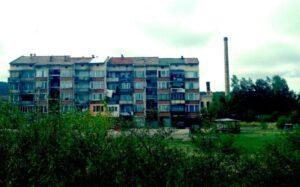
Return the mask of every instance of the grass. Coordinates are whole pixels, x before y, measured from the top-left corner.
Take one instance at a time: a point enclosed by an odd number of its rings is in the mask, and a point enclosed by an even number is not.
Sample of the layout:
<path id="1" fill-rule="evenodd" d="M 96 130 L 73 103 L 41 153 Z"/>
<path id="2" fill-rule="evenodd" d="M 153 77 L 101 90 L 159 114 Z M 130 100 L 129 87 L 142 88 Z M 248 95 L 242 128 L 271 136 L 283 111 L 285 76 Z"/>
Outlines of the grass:
<path id="1" fill-rule="evenodd" d="M 253 152 L 258 151 L 267 143 L 269 142 L 269 143 L 276 140 L 282 131 L 281 130 L 273 129 L 262 129 L 258 127 L 243 127 L 245 128 L 241 128 L 241 133 L 237 135 L 234 135 L 235 143 L 235 145 L 239 147 L 244 151 L 249 153 Z"/>
<path id="2" fill-rule="evenodd" d="M 273 124 L 268 124 L 268 128 L 267 129 L 263 129 L 258 125 L 260 124 L 252 124 L 248 125 L 243 125 L 241 128 L 241 133 L 239 134 L 233 135 L 234 141 L 234 145 L 238 147 L 243 152 L 248 153 L 252 153 L 260 150 L 266 143 L 271 142 L 276 140 L 283 131 L 281 130 L 276 129 Z M 183 149 L 187 151 L 190 151 L 196 148 L 197 146 L 190 141 L 185 141 L 178 139 L 168 139 L 167 142 L 168 143 L 170 147 L 177 147 L 181 149 Z"/>

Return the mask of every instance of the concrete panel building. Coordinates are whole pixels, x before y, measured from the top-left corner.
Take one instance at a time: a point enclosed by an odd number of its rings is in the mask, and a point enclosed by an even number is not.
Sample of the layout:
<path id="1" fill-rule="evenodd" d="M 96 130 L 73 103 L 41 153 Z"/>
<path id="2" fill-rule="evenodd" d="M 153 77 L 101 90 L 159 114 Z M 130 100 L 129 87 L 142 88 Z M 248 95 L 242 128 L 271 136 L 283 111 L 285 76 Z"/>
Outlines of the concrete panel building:
<path id="1" fill-rule="evenodd" d="M 183 122 L 197 120 L 199 109 L 200 111 L 199 76 L 199 63 L 197 58 L 183 58 L 133 57 L 113 57 L 102 60 L 92 57 L 48 56 L 37 56 L 33 54 L 29 56 L 22 56 L 10 63 L 10 75 L 9 79 L 10 91 L 10 101 L 18 105 L 23 112 L 32 111 L 38 111 L 47 113 L 52 110 L 58 110 L 65 112 L 74 109 L 82 111 L 90 110 L 91 114 L 104 113 L 108 113 L 115 117 L 133 118 L 138 124 L 143 125 L 147 122 L 154 124 L 168 126 L 175 126 Z"/>

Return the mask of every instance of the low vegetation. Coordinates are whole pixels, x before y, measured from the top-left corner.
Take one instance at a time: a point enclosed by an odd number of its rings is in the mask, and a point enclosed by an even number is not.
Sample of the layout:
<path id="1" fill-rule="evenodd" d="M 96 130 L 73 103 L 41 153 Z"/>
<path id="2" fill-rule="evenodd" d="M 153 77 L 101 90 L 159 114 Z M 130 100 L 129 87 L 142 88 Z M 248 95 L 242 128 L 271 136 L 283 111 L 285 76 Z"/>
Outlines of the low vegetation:
<path id="1" fill-rule="evenodd" d="M 40 114 L 30 115 L 24 115 L 7 103 L 0 103 L 0 186 L 116 186 L 226 186 L 230 185 L 237 186 L 299 186 L 300 166 L 300 131 L 282 134 L 278 133 L 276 140 L 268 142 L 257 151 L 252 152 L 242 151 L 241 146 L 236 144 L 236 138 L 240 138 L 239 142 L 243 142 L 242 137 L 226 135 L 221 133 L 217 134 L 209 130 L 197 133 L 193 137 L 191 142 L 185 143 L 168 138 L 168 132 L 162 129 L 151 135 L 148 130 L 127 130 L 116 136 L 109 132 L 116 122 L 109 118 L 101 116 L 92 117 L 89 113 L 76 113 L 45 115 Z M 245 144 L 252 140 L 244 140 Z"/>

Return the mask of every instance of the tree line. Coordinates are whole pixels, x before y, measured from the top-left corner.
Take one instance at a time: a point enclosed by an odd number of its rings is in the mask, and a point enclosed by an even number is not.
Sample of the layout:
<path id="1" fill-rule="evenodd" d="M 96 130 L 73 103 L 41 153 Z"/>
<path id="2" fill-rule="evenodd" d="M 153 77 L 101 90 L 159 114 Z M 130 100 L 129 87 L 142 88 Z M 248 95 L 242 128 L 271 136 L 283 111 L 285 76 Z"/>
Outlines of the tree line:
<path id="1" fill-rule="evenodd" d="M 289 89 L 289 87 L 285 79 L 277 75 L 271 78 L 267 77 L 264 79 L 257 79 L 255 82 L 251 79 L 241 78 L 240 80 L 235 74 L 232 78 L 231 84 L 232 90 L 230 94 L 226 96 L 222 93 L 218 93 L 214 94 L 213 103 L 209 110 L 210 113 L 216 117 L 230 117 L 246 121 L 255 121 L 259 120 L 266 121 L 276 121 L 279 117 L 283 116 L 287 116 L 294 122 L 299 122 L 298 118 L 300 109 L 299 101 L 299 97 L 296 93 Z"/>

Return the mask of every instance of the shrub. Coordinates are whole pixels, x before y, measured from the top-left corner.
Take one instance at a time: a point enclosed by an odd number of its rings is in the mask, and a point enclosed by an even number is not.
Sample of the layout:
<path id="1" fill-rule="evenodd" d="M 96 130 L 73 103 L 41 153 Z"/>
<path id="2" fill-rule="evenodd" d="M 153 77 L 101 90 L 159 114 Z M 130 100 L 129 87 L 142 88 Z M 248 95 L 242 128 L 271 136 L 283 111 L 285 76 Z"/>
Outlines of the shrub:
<path id="1" fill-rule="evenodd" d="M 279 129 L 283 129 L 285 124 L 290 122 L 290 119 L 286 116 L 280 116 L 277 121 L 276 124 L 277 128 Z"/>
<path id="2" fill-rule="evenodd" d="M 266 122 L 261 122 L 260 125 L 261 129 L 265 130 L 266 128 L 267 130 L 268 126 Z"/>

